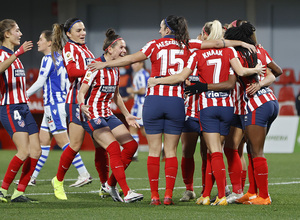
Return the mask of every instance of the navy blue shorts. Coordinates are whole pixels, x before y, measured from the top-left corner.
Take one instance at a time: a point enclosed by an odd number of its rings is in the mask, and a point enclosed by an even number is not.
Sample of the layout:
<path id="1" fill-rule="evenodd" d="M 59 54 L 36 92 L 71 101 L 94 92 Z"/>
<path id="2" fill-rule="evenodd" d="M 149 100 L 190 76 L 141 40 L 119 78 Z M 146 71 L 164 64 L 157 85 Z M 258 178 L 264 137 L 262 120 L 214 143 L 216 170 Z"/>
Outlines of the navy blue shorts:
<path id="1" fill-rule="evenodd" d="M 201 110 L 200 111 L 200 124 L 203 132 L 212 133 L 221 133 L 219 134 L 225 136 L 229 134 L 230 126 L 233 116 L 234 112 L 234 108 L 232 107 L 227 107 L 211 106 L 213 107 L 208 107 Z"/>
<path id="2" fill-rule="evenodd" d="M 231 122 L 231 126 L 234 127 L 241 128 L 239 129 L 245 130 L 245 115 L 240 115 L 234 114 Z"/>
<path id="3" fill-rule="evenodd" d="M 112 130 L 116 127 L 122 124 L 124 124 L 114 115 L 107 117 L 101 117 L 89 120 L 90 121 L 85 121 L 81 122 L 84 129 L 93 137 L 92 133 L 94 132 L 92 131 L 105 127 L 109 127 L 111 131 Z"/>
<path id="4" fill-rule="evenodd" d="M 187 116 L 184 124 L 184 128 L 183 128 L 182 132 L 190 133 L 192 132 L 196 132 L 200 134 L 201 132 L 199 123 L 199 119 L 194 117 L 189 117 Z"/>
<path id="5" fill-rule="evenodd" d="M 143 119 L 145 130 L 147 134 L 154 134 L 165 133 L 169 134 L 180 135 L 184 126 L 185 116 L 185 111 L 184 100 L 179 97 L 172 97 L 151 95 L 146 97 L 145 99 L 143 111 Z"/>
<path id="6" fill-rule="evenodd" d="M 80 118 L 80 109 L 78 104 L 70 104 L 66 103 L 65 106 L 65 108 L 67 116 L 67 121 L 69 125 L 72 122 L 81 126 L 82 124 Z"/>
<path id="7" fill-rule="evenodd" d="M 279 110 L 279 105 L 277 100 L 273 101 L 269 101 L 265 103 L 256 109 L 252 112 L 248 109 L 249 113 L 246 115 L 245 120 L 245 124 L 246 126 L 253 125 L 258 125 L 262 127 L 265 127 L 270 128 L 271 125 L 276 118 L 278 114 Z"/>
<path id="8" fill-rule="evenodd" d="M 31 113 L 27 104 L 12 104 L 8 105 L 0 106 L 0 120 L 3 126 L 9 134 L 12 137 L 15 132 L 26 132 L 30 135 L 34 134 L 39 132 L 38 127 Z"/>

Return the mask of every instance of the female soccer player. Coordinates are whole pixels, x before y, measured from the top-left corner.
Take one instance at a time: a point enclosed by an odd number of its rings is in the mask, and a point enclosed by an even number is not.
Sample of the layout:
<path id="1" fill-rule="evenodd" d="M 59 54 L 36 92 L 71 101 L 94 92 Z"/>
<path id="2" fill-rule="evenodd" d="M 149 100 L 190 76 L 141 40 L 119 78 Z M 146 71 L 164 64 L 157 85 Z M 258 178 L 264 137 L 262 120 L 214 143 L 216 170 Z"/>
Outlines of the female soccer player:
<path id="1" fill-rule="evenodd" d="M 47 159 L 49 154 L 52 137 L 54 136 L 56 142 L 60 148 L 65 149 L 69 144 L 69 138 L 67 132 L 65 102 L 68 89 L 70 85 L 65 67 L 64 66 L 62 57 L 58 52 L 54 52 L 55 65 L 51 56 L 52 32 L 47 30 L 41 33 L 39 40 L 37 43 L 39 52 L 41 52 L 45 55 L 42 60 L 38 79 L 27 91 L 28 98 L 29 97 L 41 88 L 43 87 L 44 110 L 44 114 L 40 130 L 39 136 L 41 144 L 42 154 L 29 183 L 29 184 L 34 185 L 36 184 L 36 179 Z M 69 187 L 78 187 L 90 183 L 92 180 L 83 162 L 79 153 L 78 152 L 72 163 L 76 168 L 79 174 L 78 180 Z"/>
<path id="2" fill-rule="evenodd" d="M 185 116 L 182 84 L 176 84 L 172 85 L 159 85 L 147 90 L 147 94 L 144 105 L 143 113 L 143 117 L 149 148 L 149 155 L 147 164 L 149 181 L 151 190 L 151 204 L 156 205 L 161 204 L 158 192 L 158 183 L 162 137 L 164 135 L 164 149 L 166 157 L 165 164 L 166 190 L 164 198 L 164 204 L 169 205 L 173 204 L 172 198 L 174 186 L 177 174 L 178 164 L 176 153 L 177 146 L 184 123 Z M 150 58 L 152 64 L 151 73 L 151 77 L 164 77 L 175 74 L 180 73 L 185 65 L 190 54 L 190 50 L 210 48 L 214 47 L 219 48 L 224 47 L 225 43 L 232 46 L 237 45 L 248 47 L 250 45 L 235 41 L 226 41 L 219 40 L 207 42 L 203 42 L 198 40 L 189 40 L 188 28 L 185 18 L 171 15 L 161 21 L 160 28 L 161 39 L 150 41 L 138 52 L 115 60 L 103 63 L 92 63 L 89 68 L 101 69 L 109 67 L 124 66 Z"/>
<path id="3" fill-rule="evenodd" d="M 243 85 L 246 97 L 247 105 L 247 114 L 245 120 L 245 124 L 246 128 L 245 133 L 250 148 L 251 156 L 248 156 L 249 162 L 248 172 L 250 185 L 247 193 L 241 198 L 235 201 L 239 203 L 262 205 L 266 205 L 271 204 L 271 199 L 268 192 L 268 168 L 266 159 L 264 156 L 263 151 L 265 138 L 272 123 L 276 118 L 278 114 L 278 103 L 276 98 L 272 91 L 268 86 L 275 81 L 275 76 L 279 76 L 282 72 L 280 67 L 275 62 L 271 62 L 272 60 L 266 51 L 262 48 L 258 46 L 258 62 L 270 66 L 272 72 L 268 72 L 263 76 L 259 77 L 259 81 L 250 83 L 248 78 L 241 78 L 241 84 Z M 225 37 L 229 39 L 238 39 L 247 42 L 253 42 L 253 44 L 257 44 L 255 33 L 255 27 L 247 21 L 240 26 L 231 28 L 226 32 Z M 247 58 L 247 54 L 239 48 L 238 50 L 242 57 Z M 249 64 L 249 59 L 243 61 Z M 259 195 L 257 195 L 257 187 L 259 191 Z"/>
<path id="4" fill-rule="evenodd" d="M 67 198 L 63 186 L 63 180 L 66 173 L 80 149 L 84 138 L 85 132 L 81 124 L 79 113 L 80 110 L 76 99 L 81 83 L 82 78 L 85 74 L 87 70 L 87 65 L 94 60 L 94 56 L 85 44 L 86 30 L 83 22 L 77 18 L 70 18 L 63 25 L 55 24 L 53 26 L 53 38 L 51 51 L 54 52 L 62 53 L 62 55 L 71 85 L 70 89 L 67 95 L 66 102 L 66 110 L 69 127 L 69 132 L 70 144 L 66 147 L 61 156 L 56 176 L 51 181 L 54 188 L 55 195 L 58 199 L 67 200 Z M 68 41 L 64 46 L 62 41 L 64 32 L 68 39 Z"/>
<path id="5" fill-rule="evenodd" d="M 22 172 L 18 186 L 11 198 L 11 202 L 34 202 L 34 201 L 26 197 L 24 193 L 39 158 L 41 154 L 41 150 L 38 135 L 38 127 L 28 107 L 28 98 L 26 94 L 25 70 L 21 62 L 18 57 L 24 53 L 32 49 L 33 45 L 31 41 L 25 41 L 21 47 L 14 53 L 14 47 L 20 45 L 20 41 L 22 34 L 16 21 L 9 19 L 5 19 L 0 22 L 0 40 L 1 44 L 0 51 L 0 88 L 1 93 L 0 98 L 0 119 L 2 124 L 11 137 L 17 148 L 17 153 L 12 159 L 5 174 L 0 190 L 0 201 L 7 202 L 7 190 L 14 179 L 20 168 L 23 164 Z"/>
<path id="6" fill-rule="evenodd" d="M 115 189 L 116 184 L 118 182 L 124 193 L 124 201 L 128 203 L 144 199 L 143 195 L 130 190 L 126 182 L 126 178 L 124 170 L 128 167 L 132 160 L 132 158 L 137 149 L 138 145 L 125 126 L 112 112 L 110 106 L 112 98 L 119 108 L 130 126 L 139 127 L 135 117 L 128 112 L 119 91 L 119 80 L 120 74 L 118 68 L 107 68 L 102 70 L 92 72 L 88 71 L 83 80 L 83 83 L 78 94 L 78 102 L 87 119 L 82 122 L 84 128 L 98 144 L 104 148 L 109 153 L 110 159 L 110 163 L 113 174 L 105 184 L 105 191 L 109 191 L 114 201 L 123 202 L 123 200 Z M 105 54 L 95 60 L 103 62 L 113 60 L 126 54 L 126 45 L 124 40 L 118 35 L 116 35 L 114 29 L 108 29 L 106 33 L 106 37 L 103 48 Z M 123 148 L 122 153 L 120 151 L 120 144 Z M 89 90 L 89 93 L 86 97 L 86 95 Z"/>
<path id="7" fill-rule="evenodd" d="M 144 68 L 145 64 L 144 60 L 140 62 L 132 63 L 131 68 L 132 66 L 134 76 L 133 77 L 133 87 L 128 87 L 126 91 L 129 94 L 134 97 L 134 102 L 133 106 L 131 110 L 131 114 L 141 119 L 137 120 L 140 126 L 140 128 L 136 128 L 131 126 L 130 125 L 129 130 L 132 136 L 139 145 L 139 139 L 138 130 L 140 129 L 141 133 L 145 136 L 145 130 L 143 125 L 142 112 L 147 86 L 147 81 L 150 75 Z M 138 150 L 137 150 L 133 157 L 134 160 L 138 160 Z"/>
<path id="8" fill-rule="evenodd" d="M 262 71 L 262 67 L 258 65 L 256 68 L 248 69 L 243 68 L 237 58 L 236 51 L 232 48 L 225 48 L 221 49 L 214 49 L 200 50 L 193 53 L 190 57 L 187 65 L 181 73 L 169 77 L 159 78 L 150 78 L 148 82 L 150 87 L 157 84 L 172 84 L 184 81 L 196 68 L 199 74 L 200 80 L 207 83 L 215 83 L 228 82 L 228 88 L 221 92 L 211 91 L 201 94 L 199 102 L 200 106 L 200 124 L 203 131 L 203 135 L 206 144 L 211 153 L 211 162 L 212 168 L 217 184 L 219 190 L 219 194 L 213 205 L 227 205 L 225 194 L 225 182 L 226 176 L 222 153 L 222 145 L 224 138 L 228 133 L 229 129 L 229 125 L 233 114 L 233 103 L 232 103 L 230 91 L 234 86 L 236 78 L 230 68 L 231 65 L 239 74 L 244 75 L 251 74 Z M 222 26 L 220 22 L 215 20 L 210 25 L 212 39 L 222 39 Z M 206 196 L 206 189 L 201 197 L 205 203 L 209 203 L 209 197 L 210 191 Z"/>

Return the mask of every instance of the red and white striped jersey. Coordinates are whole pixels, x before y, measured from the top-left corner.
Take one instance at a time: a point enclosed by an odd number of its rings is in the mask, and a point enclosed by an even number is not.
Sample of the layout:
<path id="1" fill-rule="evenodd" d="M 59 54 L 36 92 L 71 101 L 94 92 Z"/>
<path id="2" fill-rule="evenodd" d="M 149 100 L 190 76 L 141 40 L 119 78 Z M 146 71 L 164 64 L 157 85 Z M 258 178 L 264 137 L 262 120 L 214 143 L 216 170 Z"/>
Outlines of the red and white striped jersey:
<path id="1" fill-rule="evenodd" d="M 185 108 L 186 116 L 192 117 L 199 118 L 199 113 L 198 115 L 199 107 L 199 94 L 193 94 L 195 95 L 187 96 L 186 95 L 185 102 Z M 197 70 L 197 67 L 189 77 L 188 79 L 191 83 L 192 86 L 195 82 L 199 82 L 199 78 Z"/>
<path id="2" fill-rule="evenodd" d="M 232 98 L 234 105 L 234 114 L 240 115 L 244 115 L 247 114 L 247 103 L 245 99 L 244 93 L 244 89 L 241 85 L 240 81 L 238 79 L 232 92 Z"/>
<path id="3" fill-rule="evenodd" d="M 114 94 L 116 89 L 119 84 L 119 79 L 120 75 L 119 70 L 116 66 L 115 68 L 107 68 L 97 71 L 92 72 L 88 70 L 84 78 L 82 83 L 88 84 L 92 88 L 90 88 L 89 92 L 85 98 L 85 103 L 90 106 L 89 110 L 91 113 L 91 118 L 106 117 L 113 115 L 113 113 L 110 107 L 112 98 L 113 100 Z M 96 61 L 106 62 L 104 56 L 100 56 L 102 57 L 96 59 Z"/>
<path id="4" fill-rule="evenodd" d="M 223 82 L 228 80 L 229 76 L 234 74 L 234 73 L 230 66 L 230 60 L 238 56 L 234 48 L 229 48 L 213 49 L 199 50 L 193 53 L 190 57 L 188 61 L 187 68 L 193 70 L 197 67 L 199 76 L 200 82 L 211 84 L 212 83 L 218 83 Z M 199 104 L 201 109 L 212 106 L 222 106 L 233 107 L 233 104 L 231 95 L 231 91 L 217 92 L 219 91 L 208 91 L 200 94 Z"/>
<path id="5" fill-rule="evenodd" d="M 163 38 L 157 40 L 153 40 L 147 43 L 141 50 L 151 61 L 152 65 L 151 70 L 151 77 L 164 77 L 180 73 L 184 68 L 189 57 L 191 53 L 190 51 L 196 48 L 199 49 L 201 48 L 202 41 L 196 40 L 191 40 L 190 45 L 190 50 L 185 47 L 187 46 L 183 45 L 181 50 L 178 43 L 175 39 L 175 36 L 171 35 L 168 35 Z M 173 96 L 183 98 L 183 83 L 172 85 L 157 85 L 153 87 L 147 89 L 146 95 Z"/>
<path id="6" fill-rule="evenodd" d="M 20 60 L 18 58 L 2 73 L 0 73 L 0 95 L 1 105 L 13 104 L 26 103 L 28 102 L 28 98 L 26 94 L 26 76 L 24 68 Z M 13 53 L 11 50 L 1 45 L 0 50 L 0 62 L 3 62 L 9 58 Z"/>
<path id="7" fill-rule="evenodd" d="M 68 70 L 67 66 L 73 63 L 77 64 L 76 65 L 76 69 L 82 70 L 86 70 L 88 69 L 87 65 L 91 63 L 94 59 L 94 55 L 92 53 L 87 47 L 85 44 L 83 45 L 75 43 L 71 41 L 67 42 L 63 49 L 63 51 L 62 55 L 64 60 L 64 65 Z M 80 88 L 81 84 L 82 77 L 77 77 L 71 84 L 66 100 L 66 103 L 70 103 L 76 104 L 77 102 L 77 95 Z M 68 76 L 71 81 L 72 77 L 72 73 L 68 72 Z"/>
<path id="8" fill-rule="evenodd" d="M 268 87 L 263 87 L 252 96 L 248 96 L 247 94 L 248 101 L 247 104 L 250 110 L 250 111 L 254 111 L 255 109 L 259 107 L 263 104 L 269 101 L 277 100 L 277 99 L 272 90 Z M 257 54 L 258 62 L 262 63 L 262 65 L 266 66 L 273 60 L 265 49 L 257 47 Z M 258 76 L 259 81 L 262 81 L 265 77 L 266 76 Z"/>

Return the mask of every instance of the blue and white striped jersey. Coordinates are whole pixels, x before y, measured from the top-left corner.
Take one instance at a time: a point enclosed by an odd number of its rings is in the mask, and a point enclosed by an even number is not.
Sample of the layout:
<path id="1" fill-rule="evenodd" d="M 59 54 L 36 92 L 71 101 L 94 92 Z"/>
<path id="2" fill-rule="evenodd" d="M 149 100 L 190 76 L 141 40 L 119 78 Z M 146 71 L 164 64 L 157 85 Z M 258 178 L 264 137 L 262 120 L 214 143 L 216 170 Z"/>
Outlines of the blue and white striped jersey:
<path id="1" fill-rule="evenodd" d="M 133 85 L 135 89 L 136 92 L 142 88 L 148 89 L 147 88 L 147 82 L 150 75 L 143 67 L 142 69 L 135 73 L 133 80 Z M 145 98 L 145 94 L 141 95 L 137 94 L 135 94 L 134 99 L 134 105 L 143 105 Z"/>

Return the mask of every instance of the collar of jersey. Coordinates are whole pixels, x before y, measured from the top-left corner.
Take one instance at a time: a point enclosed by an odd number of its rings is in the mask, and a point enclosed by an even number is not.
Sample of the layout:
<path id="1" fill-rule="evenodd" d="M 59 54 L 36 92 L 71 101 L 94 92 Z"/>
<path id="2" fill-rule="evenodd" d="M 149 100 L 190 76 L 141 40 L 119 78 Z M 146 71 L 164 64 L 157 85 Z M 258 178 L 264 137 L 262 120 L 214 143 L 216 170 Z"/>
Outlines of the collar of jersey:
<path id="1" fill-rule="evenodd" d="M 75 44 L 84 46 L 86 43 L 82 44 L 75 42 L 70 39 L 69 38 L 68 42 L 73 43 Z"/>
<path id="2" fill-rule="evenodd" d="M 1 46 L 0 49 L 5 51 L 9 53 L 9 54 L 13 54 L 14 52 L 8 48 L 4 46 Z"/>
<path id="3" fill-rule="evenodd" d="M 102 62 L 106 62 L 106 60 L 104 56 L 104 53 L 100 58 Z M 107 67 L 106 69 L 113 69 L 111 67 Z"/>
<path id="4" fill-rule="evenodd" d="M 167 35 L 162 38 L 174 38 L 175 40 L 175 35 Z"/>

